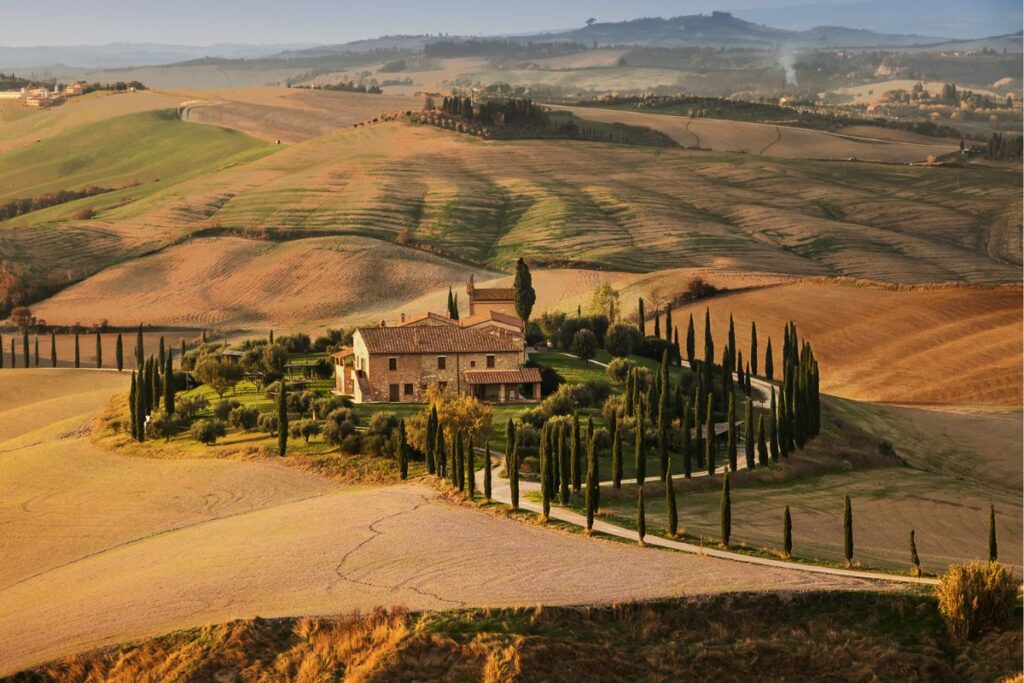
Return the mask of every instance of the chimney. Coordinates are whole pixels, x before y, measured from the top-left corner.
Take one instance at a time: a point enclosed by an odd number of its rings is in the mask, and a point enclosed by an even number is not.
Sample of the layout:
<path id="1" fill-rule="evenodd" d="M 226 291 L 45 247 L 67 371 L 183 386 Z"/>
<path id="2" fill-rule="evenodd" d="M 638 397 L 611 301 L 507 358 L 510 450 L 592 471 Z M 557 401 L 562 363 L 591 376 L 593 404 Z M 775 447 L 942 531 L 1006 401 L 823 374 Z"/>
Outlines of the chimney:
<path id="1" fill-rule="evenodd" d="M 404 312 L 400 314 L 400 320 L 403 325 L 406 321 L 406 316 Z"/>
<path id="2" fill-rule="evenodd" d="M 420 333 L 419 326 L 413 326 L 413 343 L 414 347 L 420 345 Z"/>
<path id="3" fill-rule="evenodd" d="M 379 324 L 380 329 L 381 328 L 385 328 L 386 326 L 386 322 L 385 320 L 381 320 Z"/>
<path id="4" fill-rule="evenodd" d="M 475 290 L 474 283 L 474 274 L 470 273 L 467 284 L 466 290 L 468 295 L 469 294 L 471 298 Z"/>

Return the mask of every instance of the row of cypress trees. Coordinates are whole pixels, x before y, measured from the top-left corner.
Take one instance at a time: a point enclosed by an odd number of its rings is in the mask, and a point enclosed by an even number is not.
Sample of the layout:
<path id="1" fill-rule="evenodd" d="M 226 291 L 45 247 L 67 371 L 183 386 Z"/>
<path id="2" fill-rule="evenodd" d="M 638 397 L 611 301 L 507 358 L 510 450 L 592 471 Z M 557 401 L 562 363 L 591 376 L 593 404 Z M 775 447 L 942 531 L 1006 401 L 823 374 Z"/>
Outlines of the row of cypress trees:
<path id="1" fill-rule="evenodd" d="M 432 405 L 428 416 L 425 441 L 426 445 L 424 454 L 428 473 L 448 482 L 471 499 L 476 496 L 475 468 L 476 454 L 472 438 L 460 431 L 446 437 L 446 428 L 439 418 L 436 405 Z M 397 448 L 403 479 L 407 477 L 408 465 L 408 447 L 405 441 L 405 427 L 404 420 L 399 423 L 398 432 L 401 436 Z M 485 444 L 484 497 L 489 501 L 492 495 L 492 486 L 490 460 L 491 458 L 489 441 Z"/>
<path id="2" fill-rule="evenodd" d="M 35 335 L 31 353 L 28 329 L 23 329 L 21 335 L 21 368 L 41 367 L 40 343 L 39 334 Z M 124 368 L 123 359 L 123 343 L 122 336 L 119 332 L 116 339 L 115 354 L 116 369 L 121 372 Z M 100 333 L 95 333 L 95 368 L 103 368 L 102 338 Z M 57 368 L 58 358 L 55 333 L 50 333 L 50 367 Z M 77 331 L 74 335 L 74 350 L 73 361 L 75 369 L 81 367 L 80 335 Z M 12 335 L 10 341 L 10 368 L 18 368 L 18 357 L 16 341 L 16 337 Z M 0 333 L 0 368 L 4 367 L 3 337 Z"/>

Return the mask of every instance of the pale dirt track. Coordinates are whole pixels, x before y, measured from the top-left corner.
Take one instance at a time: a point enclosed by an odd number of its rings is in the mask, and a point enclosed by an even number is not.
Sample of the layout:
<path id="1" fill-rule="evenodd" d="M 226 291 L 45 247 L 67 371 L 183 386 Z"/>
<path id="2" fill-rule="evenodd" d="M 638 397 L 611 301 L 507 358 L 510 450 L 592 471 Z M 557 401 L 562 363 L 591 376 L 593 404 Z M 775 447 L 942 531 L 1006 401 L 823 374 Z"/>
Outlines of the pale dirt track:
<path id="1" fill-rule="evenodd" d="M 8 672 L 63 654 L 185 627 L 243 617 L 333 613 L 401 604 L 413 609 L 436 609 L 463 605 L 486 606 L 611 602 L 660 596 L 738 590 L 788 590 L 874 587 L 876 582 L 821 576 L 602 542 L 534 527 L 446 504 L 425 486 L 413 484 L 382 489 L 337 489 L 317 478 L 266 462 L 131 460 L 97 449 L 80 428 L 123 380 L 113 373 L 91 373 L 95 389 L 71 388 L 66 413 L 53 409 L 55 424 L 0 443 L 0 530 L 0 672 Z M 0 374 L 0 392 L 7 394 L 25 380 L 57 390 L 75 371 L 6 371 Z"/>

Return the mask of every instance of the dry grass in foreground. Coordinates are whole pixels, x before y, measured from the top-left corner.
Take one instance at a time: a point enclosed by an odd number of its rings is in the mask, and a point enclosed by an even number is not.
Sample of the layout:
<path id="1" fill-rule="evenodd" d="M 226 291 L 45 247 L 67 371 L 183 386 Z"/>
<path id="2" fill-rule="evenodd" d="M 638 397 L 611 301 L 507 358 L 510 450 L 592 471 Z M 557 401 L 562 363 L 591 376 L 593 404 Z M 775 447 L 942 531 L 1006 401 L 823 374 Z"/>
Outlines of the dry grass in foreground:
<path id="1" fill-rule="evenodd" d="M 353 681 L 533 681 L 538 680 L 591 681 L 598 670 L 602 681 L 733 680 L 789 681 L 800 680 L 999 680 L 1019 672 L 1022 646 L 1021 628 L 994 632 L 970 644 L 949 639 L 932 598 L 909 594 L 824 593 L 790 595 L 737 594 L 605 607 L 531 608 L 408 613 L 399 608 L 333 618 L 255 619 L 180 631 L 155 639 L 69 657 L 14 676 L 13 681 L 314 681 L 342 679 Z"/>

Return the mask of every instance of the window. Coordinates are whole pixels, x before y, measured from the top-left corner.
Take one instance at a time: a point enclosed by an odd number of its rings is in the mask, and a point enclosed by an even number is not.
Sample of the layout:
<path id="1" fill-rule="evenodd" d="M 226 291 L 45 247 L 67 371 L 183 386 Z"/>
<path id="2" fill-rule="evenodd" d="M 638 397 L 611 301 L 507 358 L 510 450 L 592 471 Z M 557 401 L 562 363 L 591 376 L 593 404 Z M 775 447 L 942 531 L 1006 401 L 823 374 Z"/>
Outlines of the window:
<path id="1" fill-rule="evenodd" d="M 389 371 L 397 371 L 397 357 L 389 357 L 388 360 L 388 367 Z"/>
<path id="2" fill-rule="evenodd" d="M 495 366 L 495 356 L 493 355 L 488 355 L 486 358 L 486 367 L 489 368 L 494 368 Z"/>
<path id="3" fill-rule="evenodd" d="M 446 356 L 437 356 L 437 370 L 446 370 Z"/>
<path id="4" fill-rule="evenodd" d="M 476 362 L 475 360 L 471 360 L 470 362 L 470 366 L 471 368 L 475 368 L 476 366 Z"/>
<path id="5" fill-rule="evenodd" d="M 404 395 L 409 396 L 413 395 L 414 389 L 414 385 L 411 383 L 405 383 L 403 390 Z"/>

